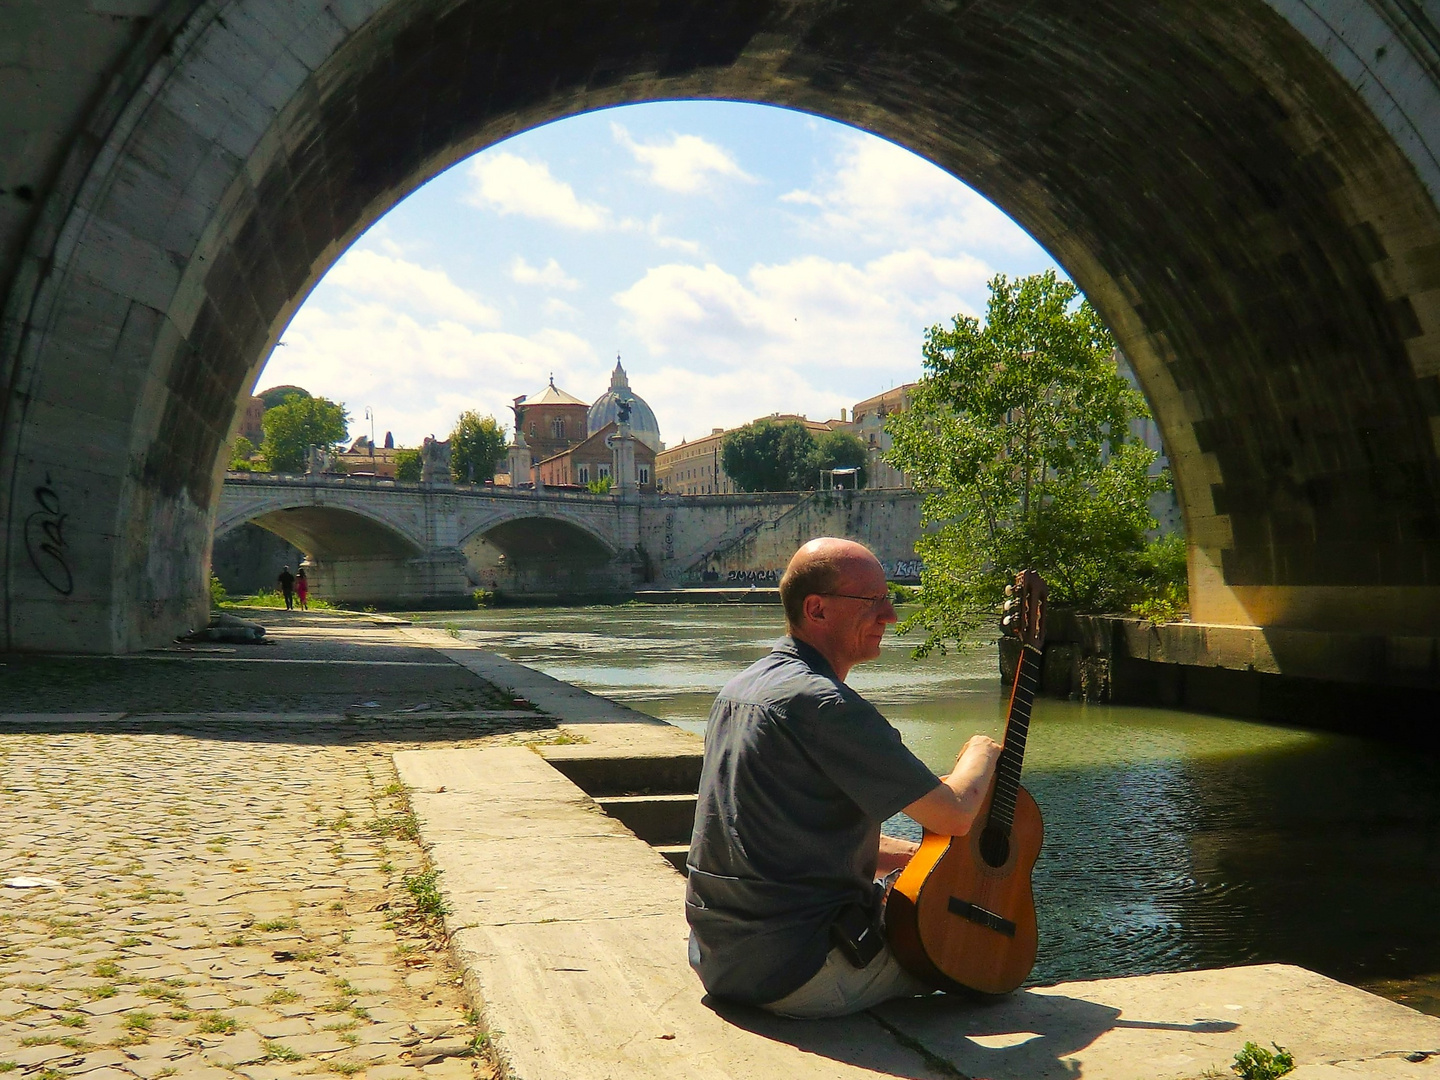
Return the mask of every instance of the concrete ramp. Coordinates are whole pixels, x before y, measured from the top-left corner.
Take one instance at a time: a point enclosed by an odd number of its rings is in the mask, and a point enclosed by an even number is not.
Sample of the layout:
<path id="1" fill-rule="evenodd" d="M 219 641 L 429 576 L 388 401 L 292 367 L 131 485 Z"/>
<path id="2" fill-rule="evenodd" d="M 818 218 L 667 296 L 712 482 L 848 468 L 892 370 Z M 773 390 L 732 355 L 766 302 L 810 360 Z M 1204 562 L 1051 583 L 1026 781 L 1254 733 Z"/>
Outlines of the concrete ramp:
<path id="1" fill-rule="evenodd" d="M 755 1010 L 711 1005 L 687 964 L 682 878 L 661 853 L 638 838 L 538 754 L 522 747 L 469 751 L 408 751 L 394 756 L 451 910 L 446 920 L 456 958 L 510 1075 L 519 1080 L 673 1080 L 800 1080 L 859 1077 L 1036 1079 L 1090 1077 L 1118 1080 L 1229 1076 L 1228 1064 L 1247 1040 L 1288 1046 L 1301 1064 L 1293 1077 L 1440 1077 L 1440 1059 L 1406 1060 L 1440 1048 L 1440 1021 L 1301 969 L 1266 966 L 1059 985 L 980 1003 L 942 996 L 892 1004 L 868 1014 L 833 1021 L 789 1022 Z"/>

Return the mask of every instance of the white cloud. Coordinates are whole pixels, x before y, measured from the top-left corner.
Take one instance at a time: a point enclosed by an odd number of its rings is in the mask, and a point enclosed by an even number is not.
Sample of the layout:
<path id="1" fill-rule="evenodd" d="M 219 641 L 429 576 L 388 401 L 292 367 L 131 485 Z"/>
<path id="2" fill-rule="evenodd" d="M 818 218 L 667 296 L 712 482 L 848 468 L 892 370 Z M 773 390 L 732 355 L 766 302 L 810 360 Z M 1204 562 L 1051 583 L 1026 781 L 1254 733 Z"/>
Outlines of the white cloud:
<path id="1" fill-rule="evenodd" d="M 860 266 L 808 255 L 785 263 L 754 266 L 741 278 L 716 265 L 669 264 L 655 267 L 613 298 L 625 314 L 624 326 L 667 371 L 684 371 L 676 389 L 650 390 L 651 381 L 632 374 L 632 385 L 656 407 L 666 439 L 707 433 L 712 426 L 737 424 L 771 412 L 807 412 L 813 417 L 830 416 L 889 385 L 919 378 L 923 328 L 958 311 L 973 313 L 984 303 L 990 267 L 972 256 L 940 257 L 918 248 L 889 253 Z"/>
<path id="2" fill-rule="evenodd" d="M 411 311 L 483 326 L 498 325 L 499 313 L 470 292 L 455 284 L 443 270 L 424 268 L 412 262 L 367 250 L 350 250 L 326 275 L 325 282 L 355 296 L 382 301 Z"/>
<path id="3" fill-rule="evenodd" d="M 557 297 L 548 297 L 542 306 L 542 311 L 547 317 L 556 318 L 574 319 L 579 317 L 581 313 L 576 307 Z"/>
<path id="4" fill-rule="evenodd" d="M 692 193 L 702 190 L 716 175 L 753 183 L 755 179 L 742 169 L 731 154 L 718 145 L 698 136 L 672 134 L 669 142 L 637 142 L 623 125 L 612 123 L 611 130 L 615 141 L 629 151 L 638 163 L 647 168 L 650 181 L 660 187 L 680 193 Z"/>
<path id="5" fill-rule="evenodd" d="M 545 162 L 533 162 L 508 152 L 479 154 L 468 171 L 474 186 L 466 199 L 470 204 L 495 211 L 503 215 L 515 214 L 579 230 L 590 231 L 605 228 L 611 221 L 610 211 L 603 206 L 582 201 L 569 184 L 554 177 Z"/>
<path id="6" fill-rule="evenodd" d="M 261 380 L 263 384 L 292 383 L 346 404 L 352 416 L 351 437 L 369 432 L 361 417 L 366 406 L 375 407 L 377 437 L 392 430 L 401 445 L 417 446 L 426 435 L 446 436 L 461 411 L 474 408 L 509 425 L 513 397 L 538 391 L 553 372 L 558 383 L 583 389 L 604 385 L 609 368 L 585 340 L 572 333 L 551 328 L 525 335 L 486 329 L 376 300 L 357 300 L 331 285 L 328 276 L 286 329 L 284 349 L 276 350 Z"/>
<path id="7" fill-rule="evenodd" d="M 576 279 L 568 275 L 554 258 L 549 259 L 545 266 L 538 268 L 531 265 L 523 256 L 517 255 L 511 264 L 509 272 L 512 279 L 520 284 L 575 290 L 581 288 L 581 283 Z"/>
<path id="8" fill-rule="evenodd" d="M 642 370 L 627 358 L 625 362 L 634 389 L 651 405 L 657 416 L 666 445 L 672 448 L 683 440 L 710 434 L 714 427 L 731 428 L 775 412 L 804 414 L 815 420 L 838 416 L 839 409 L 851 407 L 857 397 L 833 386 L 817 385 L 796 371 L 776 366 L 739 371 L 694 370 L 679 364 L 669 364 L 652 371 Z"/>
<path id="9" fill-rule="evenodd" d="M 1039 253 L 1033 240 L 999 209 L 939 167 L 901 147 L 872 136 L 854 133 L 843 136 L 833 169 L 809 189 L 796 190 L 781 196 L 781 202 L 815 211 L 807 220 L 811 233 L 897 248 L 916 246 L 943 252 L 978 248 L 1007 253 Z"/>
<path id="10" fill-rule="evenodd" d="M 675 250 L 681 251 L 691 255 L 698 255 L 701 250 L 701 244 L 695 241 L 672 236 L 665 234 L 663 230 L 663 220 L 662 215 L 656 214 L 643 226 L 634 225 L 642 228 L 656 245 L 662 249 Z"/>
<path id="11" fill-rule="evenodd" d="M 783 264 L 753 266 L 743 280 L 716 265 L 670 264 L 653 268 L 614 299 L 627 314 L 627 326 L 654 355 L 700 354 L 727 366 L 748 366 L 773 361 L 790 365 L 871 366 L 883 357 L 901 357 L 912 367 L 918 366 L 921 331 L 941 312 L 974 311 L 984 294 L 990 268 L 970 255 L 946 258 L 916 249 L 888 254 L 861 266 L 808 255 Z"/>

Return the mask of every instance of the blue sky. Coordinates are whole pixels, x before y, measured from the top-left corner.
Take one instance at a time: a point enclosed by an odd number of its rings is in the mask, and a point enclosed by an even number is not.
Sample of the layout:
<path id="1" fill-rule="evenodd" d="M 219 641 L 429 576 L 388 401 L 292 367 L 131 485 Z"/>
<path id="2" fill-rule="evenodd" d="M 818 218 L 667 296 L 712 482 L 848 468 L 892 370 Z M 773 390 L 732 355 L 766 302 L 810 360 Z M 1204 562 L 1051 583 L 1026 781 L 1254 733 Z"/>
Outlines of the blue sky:
<path id="1" fill-rule="evenodd" d="M 598 111 L 525 132 L 463 161 L 401 202 L 343 255 L 300 308 L 259 380 L 259 388 L 293 382 L 348 406 L 353 436 L 369 432 L 363 410 L 373 406 L 377 436 L 390 429 L 402 445 L 416 445 L 427 434 L 446 437 L 460 411 L 471 407 L 509 424 L 512 398 L 541 390 L 553 371 L 558 386 L 587 401 L 604 393 L 618 351 L 636 391 L 653 406 L 667 445 L 779 410 L 824 419 L 883 389 L 919 378 L 923 330 L 960 312 L 981 313 L 992 273 L 1030 274 L 1056 266 L 1051 258 L 1001 212 L 950 175 L 894 144 L 833 122 L 773 107 L 721 102 L 672 102 Z"/>

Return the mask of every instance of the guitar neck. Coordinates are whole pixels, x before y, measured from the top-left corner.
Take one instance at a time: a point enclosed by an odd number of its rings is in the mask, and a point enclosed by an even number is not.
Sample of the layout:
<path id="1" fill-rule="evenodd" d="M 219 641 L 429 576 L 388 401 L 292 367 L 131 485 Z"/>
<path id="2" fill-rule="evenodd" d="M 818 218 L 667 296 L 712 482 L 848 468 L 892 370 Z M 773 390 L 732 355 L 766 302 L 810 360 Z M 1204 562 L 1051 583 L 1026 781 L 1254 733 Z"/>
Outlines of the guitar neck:
<path id="1" fill-rule="evenodd" d="M 1033 701 L 1038 684 L 1041 655 L 1038 649 L 1026 645 L 1022 647 L 1007 718 L 1002 751 L 996 765 L 995 783 L 988 824 L 1008 833 L 1013 823 Z"/>

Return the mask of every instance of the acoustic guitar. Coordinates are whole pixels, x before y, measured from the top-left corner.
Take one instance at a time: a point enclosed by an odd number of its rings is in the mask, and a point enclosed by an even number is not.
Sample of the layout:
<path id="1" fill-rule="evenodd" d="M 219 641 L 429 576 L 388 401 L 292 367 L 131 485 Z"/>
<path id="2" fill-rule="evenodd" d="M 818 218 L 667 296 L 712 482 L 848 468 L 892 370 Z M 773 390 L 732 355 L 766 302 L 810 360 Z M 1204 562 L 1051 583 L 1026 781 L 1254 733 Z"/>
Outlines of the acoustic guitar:
<path id="1" fill-rule="evenodd" d="M 1000 994 L 1015 990 L 1031 971 L 1037 951 L 1037 928 L 1030 876 L 1043 842 L 1043 825 L 1037 804 L 1019 783 L 1032 705 L 1039 677 L 1047 587 L 1036 571 L 1024 571 L 1008 589 L 1002 628 L 1018 636 L 1022 644 L 1001 751 L 990 791 L 969 834 L 955 837 L 925 831 L 922 844 L 895 882 L 886 905 L 886 936 L 895 956 L 908 971 L 937 988 Z"/>

